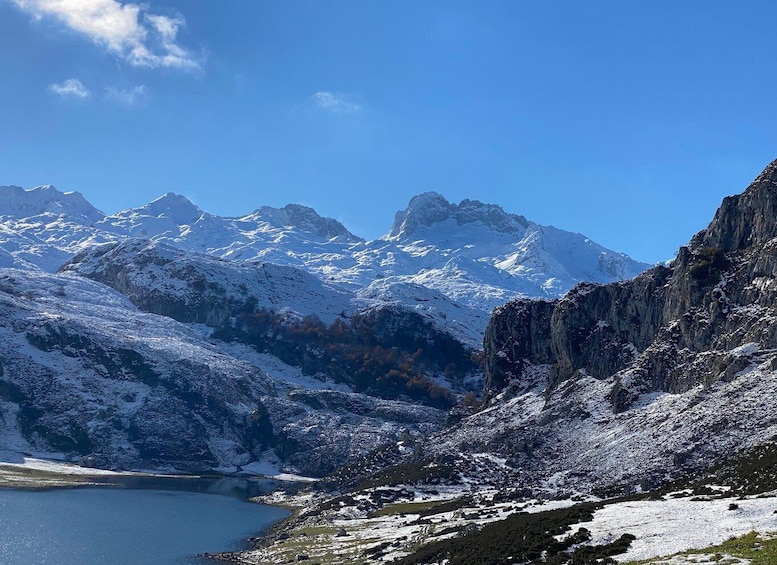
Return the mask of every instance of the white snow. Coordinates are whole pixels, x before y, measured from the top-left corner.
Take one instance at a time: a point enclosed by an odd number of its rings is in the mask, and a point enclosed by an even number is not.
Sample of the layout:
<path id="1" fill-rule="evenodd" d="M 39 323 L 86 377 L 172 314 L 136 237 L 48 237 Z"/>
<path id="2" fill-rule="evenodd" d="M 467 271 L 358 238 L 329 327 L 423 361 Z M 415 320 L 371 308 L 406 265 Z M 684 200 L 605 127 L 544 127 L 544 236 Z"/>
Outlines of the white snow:
<path id="1" fill-rule="evenodd" d="M 293 204 L 280 209 L 263 207 L 241 218 L 218 217 L 203 211 L 182 196 L 169 193 L 144 206 L 107 216 L 90 206 L 79 193 L 62 193 L 49 186 L 26 191 L 18 187 L 0 187 L 0 266 L 39 267 L 50 272 L 78 253 L 104 243 L 142 237 L 183 249 L 237 261 L 254 260 L 303 269 L 327 284 L 348 288 L 365 301 L 396 300 L 411 304 L 439 325 L 470 344 L 479 344 L 491 309 L 517 297 L 558 297 L 580 281 L 608 282 L 636 275 L 648 266 L 601 247 L 581 235 L 533 223 L 493 205 L 473 201 L 451 204 L 438 194 L 427 193 L 414 198 L 386 236 L 366 243 L 334 220 L 321 217 L 310 208 Z"/>
<path id="2" fill-rule="evenodd" d="M 740 536 L 754 531 L 763 533 L 777 531 L 777 501 L 774 497 L 762 498 L 752 498 L 741 499 L 694 500 L 690 498 L 670 498 L 658 501 L 640 501 L 611 504 L 595 512 L 593 522 L 584 522 L 572 527 L 572 532 L 583 526 L 592 532 L 592 544 L 610 543 L 626 533 L 637 536 L 626 553 L 614 557 L 619 561 L 639 560 L 668 555 L 692 549 L 700 549 L 721 543 L 732 537 Z M 738 505 L 737 509 L 728 509 L 731 503 Z"/>

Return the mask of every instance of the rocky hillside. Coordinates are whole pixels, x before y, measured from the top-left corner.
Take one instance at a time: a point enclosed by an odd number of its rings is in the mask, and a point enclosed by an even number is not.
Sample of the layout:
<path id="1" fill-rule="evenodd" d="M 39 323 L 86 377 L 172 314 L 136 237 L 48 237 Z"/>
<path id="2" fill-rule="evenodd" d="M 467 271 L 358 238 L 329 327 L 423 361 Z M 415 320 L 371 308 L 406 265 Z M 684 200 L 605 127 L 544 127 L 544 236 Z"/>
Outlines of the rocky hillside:
<path id="1" fill-rule="evenodd" d="M 109 244 L 79 255 L 61 267 L 60 272 L 78 274 L 107 285 L 128 297 L 141 310 L 170 317 L 180 322 L 202 324 L 213 329 L 212 337 L 225 341 L 237 341 L 273 355 L 308 374 L 348 385 L 355 391 L 393 399 L 404 397 L 440 408 L 450 408 L 455 402 L 455 394 L 468 389 L 480 391 L 482 370 L 466 340 L 438 328 L 440 316 L 448 323 L 446 312 L 447 301 L 439 300 L 419 310 L 412 305 L 366 298 L 321 280 L 299 269 L 255 261 L 230 261 L 193 253 L 147 240 L 128 240 L 119 244 Z"/>
<path id="2" fill-rule="evenodd" d="M 306 375 L 274 357 L 241 344 L 208 339 L 207 332 L 164 316 L 142 312 L 122 295 L 103 284 L 70 274 L 53 275 L 5 268 L 0 273 L 0 450 L 63 457 L 86 465 L 109 468 L 247 471 L 277 472 L 281 467 L 288 471 L 319 475 L 387 442 L 420 437 L 443 427 L 445 412 L 411 402 L 370 397 L 316 375 Z"/>
<path id="3" fill-rule="evenodd" d="M 742 195 L 726 198 L 708 228 L 695 236 L 669 267 L 656 267 L 631 280 L 605 285 L 582 283 L 558 301 L 519 300 L 496 309 L 485 336 L 487 377 L 485 409 L 445 433 L 441 453 L 485 453 L 502 458 L 505 476 L 521 476 L 517 483 L 552 489 L 565 488 L 590 490 L 596 486 L 613 485 L 634 489 L 651 486 L 706 466 L 741 449 L 765 442 L 777 435 L 777 331 L 774 322 L 777 311 L 777 162 L 770 164 Z"/>

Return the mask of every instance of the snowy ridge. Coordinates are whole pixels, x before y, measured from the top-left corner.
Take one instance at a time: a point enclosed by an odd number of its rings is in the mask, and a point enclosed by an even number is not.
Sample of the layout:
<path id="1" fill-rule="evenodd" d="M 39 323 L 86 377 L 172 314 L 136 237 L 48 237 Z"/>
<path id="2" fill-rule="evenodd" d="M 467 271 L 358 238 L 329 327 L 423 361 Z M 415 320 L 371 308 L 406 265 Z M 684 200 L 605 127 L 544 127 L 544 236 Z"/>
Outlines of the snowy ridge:
<path id="1" fill-rule="evenodd" d="M 28 218 L 42 215 L 61 216 L 66 216 L 79 223 L 88 224 L 93 223 L 103 218 L 104 214 L 89 204 L 79 192 L 61 192 L 51 185 L 45 185 L 28 190 L 15 186 L 0 186 L 0 216 L 11 216 L 17 218 Z"/>
<path id="2" fill-rule="evenodd" d="M 355 292 L 339 285 L 327 282 L 301 269 L 259 261 L 230 261 L 187 251 L 156 241 L 130 239 L 118 244 L 106 244 L 78 255 L 60 268 L 60 272 L 78 274 L 109 285 L 120 291 L 145 310 L 172 316 L 180 321 L 203 323 L 212 327 L 222 325 L 234 312 L 248 308 L 280 312 L 299 319 L 312 314 L 327 324 L 370 309 L 394 305 L 417 312 L 473 349 L 481 347 L 483 330 L 489 319 L 484 312 L 456 303 L 440 292 L 418 285 L 407 283 L 392 283 L 383 279 Z M 174 311 L 160 306 L 175 303 Z"/>
<path id="3" fill-rule="evenodd" d="M 10 254 L 16 267 L 32 264 L 52 273 L 66 260 L 98 244 L 133 238 L 149 239 L 190 251 L 233 260 L 257 260 L 303 269 L 330 283 L 336 283 L 358 293 L 380 279 L 383 289 L 391 284 L 423 286 L 437 291 L 463 306 L 488 315 L 494 307 L 516 297 L 558 297 L 580 281 L 608 282 L 633 276 L 648 267 L 621 254 L 600 247 L 583 236 L 548 227 L 539 226 L 496 206 L 466 199 L 456 206 L 437 193 L 426 193 L 413 198 L 405 211 L 398 212 L 395 224 L 386 236 L 366 243 L 335 220 L 321 217 L 311 208 L 292 204 L 279 209 L 264 207 L 240 218 L 224 218 L 205 212 L 180 195 L 169 193 L 146 205 L 107 216 L 89 206 L 78 193 L 63 194 L 50 186 L 26 191 L 15 187 L 0 193 L 0 212 L 5 197 L 7 214 L 0 218 L 0 249 Z"/>

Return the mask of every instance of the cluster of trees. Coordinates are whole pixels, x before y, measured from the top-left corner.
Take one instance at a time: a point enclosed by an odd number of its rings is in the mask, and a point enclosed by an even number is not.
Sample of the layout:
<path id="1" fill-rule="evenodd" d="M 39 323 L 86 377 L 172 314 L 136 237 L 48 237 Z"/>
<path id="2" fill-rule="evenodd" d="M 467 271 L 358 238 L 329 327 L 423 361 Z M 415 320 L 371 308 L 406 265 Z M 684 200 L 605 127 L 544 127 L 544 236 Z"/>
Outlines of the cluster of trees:
<path id="1" fill-rule="evenodd" d="M 348 384 L 356 391 L 388 399 L 408 399 L 445 410 L 455 405 L 455 398 L 449 389 L 436 383 L 429 375 L 443 374 L 455 384 L 478 366 L 471 352 L 449 335 L 436 329 L 420 315 L 403 309 L 383 308 L 345 318 L 338 318 L 329 326 L 313 315 L 299 320 L 292 320 L 281 314 L 266 310 L 245 312 L 239 315 L 234 323 L 219 330 L 218 335 L 221 339 L 236 339 L 273 354 L 288 364 L 299 367 L 306 374 L 322 374 L 336 381 Z"/>

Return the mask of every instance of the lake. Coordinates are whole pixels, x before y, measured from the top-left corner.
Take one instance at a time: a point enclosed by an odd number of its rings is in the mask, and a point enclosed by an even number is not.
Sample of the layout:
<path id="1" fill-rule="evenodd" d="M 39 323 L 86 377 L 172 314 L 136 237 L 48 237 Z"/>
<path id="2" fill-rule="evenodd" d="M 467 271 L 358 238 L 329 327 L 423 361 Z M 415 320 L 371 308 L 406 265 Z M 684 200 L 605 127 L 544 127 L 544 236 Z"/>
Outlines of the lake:
<path id="1" fill-rule="evenodd" d="M 247 538 L 256 535 L 273 523 L 289 515 L 284 509 L 251 503 L 242 498 L 268 489 L 267 483 L 226 479 L 219 481 L 173 480 L 169 481 L 134 479 L 121 485 L 125 488 L 81 488 L 38 491 L 0 489 L 0 565 L 200 565 L 217 563 L 195 557 L 197 553 L 227 551 L 247 548 Z"/>

